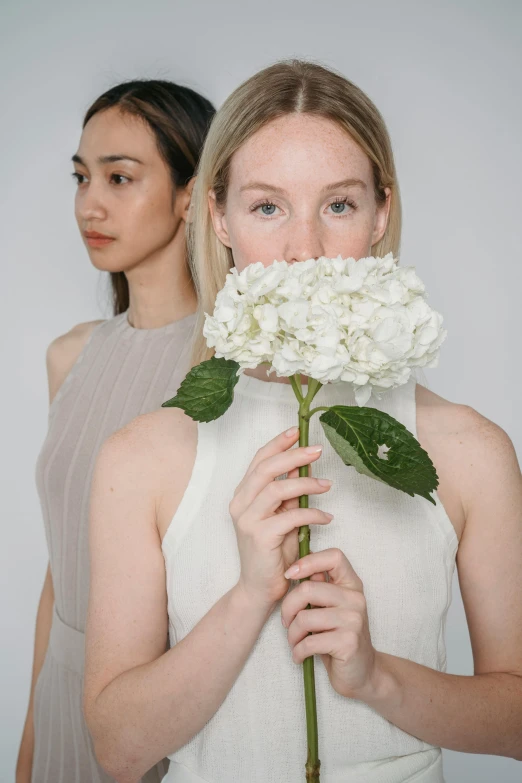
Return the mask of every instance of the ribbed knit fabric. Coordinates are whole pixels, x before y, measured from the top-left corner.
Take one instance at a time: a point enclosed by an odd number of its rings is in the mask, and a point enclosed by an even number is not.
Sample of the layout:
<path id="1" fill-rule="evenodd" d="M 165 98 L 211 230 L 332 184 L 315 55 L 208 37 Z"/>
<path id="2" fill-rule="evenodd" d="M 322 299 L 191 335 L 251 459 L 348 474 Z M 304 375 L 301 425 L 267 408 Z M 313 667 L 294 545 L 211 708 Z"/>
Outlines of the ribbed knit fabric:
<path id="1" fill-rule="evenodd" d="M 372 641 L 376 649 L 444 672 L 446 665 L 444 627 L 450 600 L 457 542 L 455 531 L 436 493 L 436 506 L 418 496 L 412 497 L 345 466 L 326 440 L 316 415 L 311 421 L 310 444 L 323 443 L 323 454 L 313 467 L 314 475 L 334 480 L 330 491 L 309 501 L 335 515 L 329 526 L 312 526 L 311 548 L 315 551 L 338 546 L 345 554 L 364 583 Z M 266 382 L 243 375 L 237 383 L 233 405 L 221 419 L 198 426 L 197 454 L 189 485 L 162 543 L 166 566 L 171 646 L 186 636 L 209 610 L 238 581 L 240 566 L 236 536 L 227 506 L 257 449 L 278 433 L 297 423 L 297 403 L 290 385 Z M 304 779 L 304 766 L 307 756 L 302 666 L 293 663 L 278 604 L 266 623 L 244 667 L 219 710 L 195 737 L 170 757 L 172 763 L 163 783 L 301 783 Z M 441 751 L 397 728 L 364 703 L 340 696 L 333 690 L 320 657 L 316 657 L 316 682 L 322 783 L 402 783 L 406 781 L 443 783 Z M 384 395 L 380 401 L 372 400 L 367 404 L 391 414 L 416 435 L 415 378 Z M 323 386 L 313 405 L 355 404 L 352 385 L 343 383 Z"/>
<path id="2" fill-rule="evenodd" d="M 35 688 L 35 744 L 32 783 L 105 783 L 110 779 L 97 764 L 82 712 L 84 637 L 89 587 L 88 516 L 91 479 L 96 456 L 104 440 L 139 414 L 154 410 L 175 393 L 189 366 L 190 343 L 195 323 L 193 315 L 158 329 L 136 329 L 130 326 L 126 313 L 97 324 L 78 359 L 56 395 L 50 407 L 48 432 L 37 460 L 36 479 L 46 531 L 55 597 L 54 615 L 48 651 Z M 165 760 L 142 778 L 149 783 L 158 783 L 169 766 Z"/>

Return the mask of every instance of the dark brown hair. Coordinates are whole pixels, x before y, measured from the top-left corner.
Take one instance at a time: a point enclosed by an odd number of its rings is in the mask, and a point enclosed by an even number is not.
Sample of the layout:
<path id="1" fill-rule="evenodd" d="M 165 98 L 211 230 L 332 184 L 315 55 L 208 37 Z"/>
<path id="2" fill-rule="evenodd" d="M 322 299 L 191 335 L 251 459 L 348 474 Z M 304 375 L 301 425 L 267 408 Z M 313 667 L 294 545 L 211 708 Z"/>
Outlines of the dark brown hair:
<path id="1" fill-rule="evenodd" d="M 116 106 L 124 113 L 139 117 L 147 123 L 154 134 L 159 152 L 171 172 L 173 188 L 184 187 L 194 175 L 209 125 L 215 113 L 215 109 L 211 102 L 191 89 L 165 80 L 134 80 L 114 86 L 96 99 L 84 115 L 83 128 L 95 114 Z M 129 292 L 127 279 L 124 272 L 110 273 L 112 289 L 113 312 L 116 316 L 129 308 Z"/>

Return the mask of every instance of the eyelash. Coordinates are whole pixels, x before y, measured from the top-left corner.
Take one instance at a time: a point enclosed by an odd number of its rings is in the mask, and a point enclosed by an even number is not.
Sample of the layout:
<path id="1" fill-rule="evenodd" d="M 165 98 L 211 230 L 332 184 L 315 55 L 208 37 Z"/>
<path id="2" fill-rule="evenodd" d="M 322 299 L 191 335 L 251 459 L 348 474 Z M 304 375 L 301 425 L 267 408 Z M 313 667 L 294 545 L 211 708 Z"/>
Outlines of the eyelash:
<path id="1" fill-rule="evenodd" d="M 125 183 L 118 183 L 114 182 L 113 184 L 118 187 L 124 184 L 127 184 L 132 181 L 128 176 L 114 173 L 111 176 L 111 182 L 114 176 L 128 181 Z M 73 172 L 71 176 L 75 179 L 78 185 L 86 184 L 79 179 L 86 176 L 78 172 Z"/>
<path id="2" fill-rule="evenodd" d="M 337 204 L 342 203 L 352 207 L 353 211 L 357 209 L 357 205 L 348 197 L 334 198 L 328 205 Z M 265 205 L 277 206 L 274 202 L 268 199 L 262 201 L 257 203 L 250 208 L 250 212 L 254 212 L 261 207 Z M 264 218 L 268 219 L 275 216 L 271 215 L 265 215 Z M 347 215 L 343 214 L 341 215 L 334 215 L 337 217 L 344 217 Z"/>

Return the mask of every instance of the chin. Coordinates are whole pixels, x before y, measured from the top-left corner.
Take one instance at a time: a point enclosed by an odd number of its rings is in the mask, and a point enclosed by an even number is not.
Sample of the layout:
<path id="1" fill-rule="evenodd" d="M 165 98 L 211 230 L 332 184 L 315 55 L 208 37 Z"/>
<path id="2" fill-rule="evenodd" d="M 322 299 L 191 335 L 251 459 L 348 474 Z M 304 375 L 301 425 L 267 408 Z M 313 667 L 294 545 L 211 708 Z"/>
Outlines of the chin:
<path id="1" fill-rule="evenodd" d="M 103 272 L 116 273 L 124 271 L 127 265 L 122 262 L 118 263 L 118 259 L 111 259 L 104 257 L 102 253 L 95 252 L 89 251 L 89 256 L 92 266 L 99 271 Z"/>
<path id="2" fill-rule="evenodd" d="M 122 258 L 121 248 L 113 248 L 109 246 L 98 248 L 93 248 L 86 245 L 86 249 L 92 266 L 97 270 L 102 272 L 117 273 L 123 271 L 131 266 L 128 258 Z"/>

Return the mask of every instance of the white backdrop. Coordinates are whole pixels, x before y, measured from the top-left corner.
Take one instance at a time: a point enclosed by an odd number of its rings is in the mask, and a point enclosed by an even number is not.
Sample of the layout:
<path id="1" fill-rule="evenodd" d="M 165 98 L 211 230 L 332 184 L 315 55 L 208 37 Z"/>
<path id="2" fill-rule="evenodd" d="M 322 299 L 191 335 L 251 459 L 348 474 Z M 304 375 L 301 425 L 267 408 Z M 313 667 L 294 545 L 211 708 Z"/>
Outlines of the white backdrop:
<path id="1" fill-rule="evenodd" d="M 45 539 L 33 475 L 35 460 L 46 431 L 47 398 L 45 352 L 49 342 L 77 322 L 108 315 L 107 283 L 90 265 L 74 224 L 70 157 L 77 147 L 83 111 L 98 94 L 119 81 L 137 77 L 168 78 L 195 88 L 219 105 L 239 82 L 272 61 L 293 55 L 313 58 L 340 70 L 369 94 L 386 118 L 394 146 L 404 206 L 403 264 L 415 264 L 430 293 L 430 303 L 444 315 L 449 334 L 442 350 L 439 368 L 426 372 L 430 388 L 448 399 L 470 405 L 506 429 L 521 455 L 522 425 L 515 411 L 520 385 L 520 305 L 522 221 L 520 215 L 522 52 L 522 4 L 516 0 L 474 0 L 329 2 L 287 0 L 252 2 L 93 0 L 86 2 L 3 0 L 0 27 L 2 68 L 0 142 L 1 295 L 2 439 L 1 461 L 2 545 L 0 549 L 1 684 L 0 782 L 12 781 L 29 689 L 35 613 L 47 562 Z M 510 759 L 444 752 L 447 783 L 514 783 L 522 778 L 522 765 Z M 472 658 L 457 582 L 447 626 L 448 672 L 471 674 Z"/>

